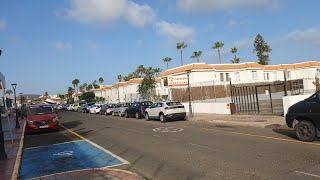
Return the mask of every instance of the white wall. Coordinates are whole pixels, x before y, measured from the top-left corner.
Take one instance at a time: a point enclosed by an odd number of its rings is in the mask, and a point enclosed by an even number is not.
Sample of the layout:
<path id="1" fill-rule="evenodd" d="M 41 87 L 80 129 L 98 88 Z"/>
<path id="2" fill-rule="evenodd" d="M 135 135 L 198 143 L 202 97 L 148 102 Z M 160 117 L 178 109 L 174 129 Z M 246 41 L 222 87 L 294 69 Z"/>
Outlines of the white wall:
<path id="1" fill-rule="evenodd" d="M 284 114 L 285 116 L 287 112 L 289 107 L 298 102 L 307 98 L 311 96 L 313 94 L 305 94 L 307 95 L 302 95 L 288 96 L 284 96 L 283 99 L 283 104 Z"/>
<path id="2" fill-rule="evenodd" d="M 230 103 L 191 103 L 192 107 L 193 113 L 204 113 L 221 114 L 231 114 L 231 111 L 229 106 L 227 105 Z M 188 102 L 186 103 L 182 103 L 185 107 L 187 114 L 189 111 L 189 104 Z"/>

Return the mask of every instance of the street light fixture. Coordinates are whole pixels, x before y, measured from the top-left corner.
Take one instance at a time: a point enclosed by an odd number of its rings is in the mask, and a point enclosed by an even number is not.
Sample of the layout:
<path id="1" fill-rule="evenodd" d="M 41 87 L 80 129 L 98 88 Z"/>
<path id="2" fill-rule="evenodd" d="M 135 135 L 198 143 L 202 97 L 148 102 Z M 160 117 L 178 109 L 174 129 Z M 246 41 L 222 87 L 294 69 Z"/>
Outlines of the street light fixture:
<path id="1" fill-rule="evenodd" d="M 5 149 L 4 135 L 2 126 L 1 113 L 0 111 L 0 160 L 4 160 L 7 159 L 7 155 Z M 2 52 L 1 48 L 0 51 L 0 55 L 1 57 Z M 6 103 L 5 101 L 4 103 Z"/>
<path id="2" fill-rule="evenodd" d="M 189 118 L 191 118 L 193 116 L 191 102 L 191 96 L 190 85 L 189 78 L 191 71 L 192 70 L 188 70 L 186 71 L 188 82 L 188 91 L 189 105 Z"/>
<path id="3" fill-rule="evenodd" d="M 13 88 L 14 92 L 15 103 L 15 107 L 16 111 L 15 109 L 16 113 L 16 126 L 14 127 L 19 128 L 20 128 L 20 125 L 18 119 L 18 112 L 16 98 L 16 88 L 17 84 L 11 84 Z"/>

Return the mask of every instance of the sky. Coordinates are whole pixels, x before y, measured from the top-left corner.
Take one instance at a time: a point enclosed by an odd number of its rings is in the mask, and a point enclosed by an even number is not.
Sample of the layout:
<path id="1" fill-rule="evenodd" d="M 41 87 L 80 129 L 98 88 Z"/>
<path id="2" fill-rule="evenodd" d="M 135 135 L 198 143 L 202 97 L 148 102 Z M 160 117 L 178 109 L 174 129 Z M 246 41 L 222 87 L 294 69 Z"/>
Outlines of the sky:
<path id="1" fill-rule="evenodd" d="M 0 13 L 0 48 L 3 52 L 0 58 L 0 70 L 6 77 L 7 89 L 13 83 L 18 83 L 17 92 L 28 94 L 42 94 L 47 91 L 51 94 L 64 93 L 71 84 L 72 80 L 76 78 L 82 83 L 90 83 L 102 76 L 105 80 L 104 84 L 110 84 L 117 83 L 117 74 L 126 75 L 135 70 L 138 65 L 158 67 L 165 71 L 167 65 L 161 60 L 165 57 L 170 57 L 174 60 L 169 64 L 169 68 L 180 66 L 180 55 L 176 47 L 177 42 L 185 42 L 187 47 L 183 52 L 183 58 L 184 64 L 196 62 L 190 57 L 194 51 L 202 51 L 201 62 L 213 64 L 219 62 L 217 52 L 211 48 L 215 42 L 220 41 L 224 43 L 222 50 L 222 63 L 229 63 L 232 58 L 230 51 L 231 47 L 237 47 L 240 62 L 256 62 L 257 58 L 253 52 L 253 39 L 259 32 L 272 49 L 270 56 L 270 64 L 282 64 L 313 60 L 319 60 L 320 48 L 320 1 L 316 0 L 303 1 L 299 0 L 158 0 L 149 1 L 145 0 L 67 0 L 53 1 L 33 0 L 23 1 L 1 0 Z"/>

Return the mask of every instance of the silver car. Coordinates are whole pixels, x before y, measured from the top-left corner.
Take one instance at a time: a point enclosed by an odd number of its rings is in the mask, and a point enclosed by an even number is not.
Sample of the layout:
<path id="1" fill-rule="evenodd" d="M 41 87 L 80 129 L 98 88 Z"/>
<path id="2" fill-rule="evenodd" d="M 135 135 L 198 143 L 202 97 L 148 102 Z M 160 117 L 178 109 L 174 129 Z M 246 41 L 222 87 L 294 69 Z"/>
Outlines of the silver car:
<path id="1" fill-rule="evenodd" d="M 113 109 L 112 115 L 115 116 L 117 115 L 121 117 L 125 115 L 125 110 L 132 104 L 130 103 L 118 103 L 120 104 L 116 104 Z"/>

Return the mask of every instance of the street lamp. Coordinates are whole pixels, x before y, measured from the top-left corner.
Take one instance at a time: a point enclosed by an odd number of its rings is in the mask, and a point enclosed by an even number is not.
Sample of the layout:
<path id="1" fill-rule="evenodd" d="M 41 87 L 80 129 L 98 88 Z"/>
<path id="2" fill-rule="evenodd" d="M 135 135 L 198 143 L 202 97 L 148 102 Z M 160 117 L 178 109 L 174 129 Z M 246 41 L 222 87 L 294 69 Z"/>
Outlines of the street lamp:
<path id="1" fill-rule="evenodd" d="M 190 85 L 189 78 L 191 71 L 192 70 L 188 70 L 186 71 L 188 82 L 188 89 L 189 103 L 189 118 L 193 116 L 191 102 L 191 96 Z"/>
<path id="2" fill-rule="evenodd" d="M 14 127 L 19 128 L 20 128 L 20 125 L 18 119 L 18 112 L 16 98 L 16 88 L 17 84 L 11 84 L 13 88 L 14 92 L 15 103 L 16 115 L 16 126 Z"/>
<path id="3" fill-rule="evenodd" d="M 0 113 L 0 160 L 4 160 L 7 159 L 7 155 L 5 151 L 4 136 L 2 125 L 1 115 L 1 111 Z M 0 57 L 2 53 L 2 52 L 1 48 L 0 51 Z M 4 103 L 6 103 L 5 101 Z"/>

